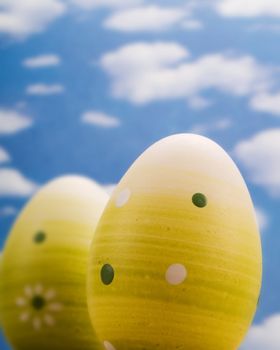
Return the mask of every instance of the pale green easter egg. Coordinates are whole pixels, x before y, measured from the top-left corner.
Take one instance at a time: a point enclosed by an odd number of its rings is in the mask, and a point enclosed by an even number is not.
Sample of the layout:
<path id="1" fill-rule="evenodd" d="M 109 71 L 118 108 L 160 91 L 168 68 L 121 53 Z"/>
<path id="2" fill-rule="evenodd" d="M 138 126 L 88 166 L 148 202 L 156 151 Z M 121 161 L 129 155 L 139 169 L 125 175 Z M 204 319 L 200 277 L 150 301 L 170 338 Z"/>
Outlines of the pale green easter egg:
<path id="1" fill-rule="evenodd" d="M 155 144 L 139 157 L 124 176 L 116 188 L 99 222 L 91 248 L 88 278 L 88 300 L 92 323 L 105 350 L 237 350 L 251 323 L 255 312 L 260 291 L 262 271 L 261 246 L 254 208 L 245 183 L 237 167 L 225 151 L 214 142 L 204 137 L 188 134 L 182 134 L 166 138 Z"/>
<path id="2" fill-rule="evenodd" d="M 87 178 L 76 176 L 66 176 L 57 179 L 44 186 L 29 202 L 20 214 L 13 227 L 5 245 L 0 270 L 0 310 L 2 326 L 5 335 L 14 349 L 23 350 L 100 350 L 100 345 L 96 337 L 90 322 L 86 300 L 86 276 L 89 248 L 97 223 L 108 200 L 108 196 L 100 186 Z"/>

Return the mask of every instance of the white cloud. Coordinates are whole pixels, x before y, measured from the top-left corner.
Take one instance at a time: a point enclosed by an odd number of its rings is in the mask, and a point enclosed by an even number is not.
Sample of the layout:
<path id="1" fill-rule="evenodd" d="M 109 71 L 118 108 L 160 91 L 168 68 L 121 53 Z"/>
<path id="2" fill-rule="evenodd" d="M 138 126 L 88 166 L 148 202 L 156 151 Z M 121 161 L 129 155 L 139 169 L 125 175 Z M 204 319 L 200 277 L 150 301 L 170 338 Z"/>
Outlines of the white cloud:
<path id="1" fill-rule="evenodd" d="M 158 42 L 153 44 L 142 42 L 127 45 L 120 48 L 103 56 L 101 60 L 101 64 L 106 71 L 114 77 L 124 76 L 125 79 L 127 75 L 132 74 L 132 76 L 144 73 L 147 68 L 150 71 L 156 70 L 162 66 L 171 66 L 178 63 L 189 56 L 188 50 L 177 43 Z M 140 68 L 141 72 L 137 73 Z"/>
<path id="2" fill-rule="evenodd" d="M 17 169 L 9 168 L 0 168 L 0 196 L 18 196 L 22 197 L 31 195 L 37 188 L 37 185 L 32 181 L 24 177 Z"/>
<path id="3" fill-rule="evenodd" d="M 254 17 L 265 16 L 280 17 L 280 0 L 218 0 L 216 3 L 216 8 L 219 13 L 224 16 L 229 17 Z"/>
<path id="4" fill-rule="evenodd" d="M 144 2 L 143 0 L 70 0 L 71 3 L 83 9 L 89 10 L 88 9 L 103 7 L 108 8 L 116 8 L 125 7 L 136 6 Z"/>
<path id="5" fill-rule="evenodd" d="M 16 109 L 20 109 L 22 110 L 26 108 L 27 106 L 27 102 L 23 100 L 21 100 L 17 102 L 16 103 L 15 105 Z"/>
<path id="6" fill-rule="evenodd" d="M 267 21 L 263 22 L 265 23 L 255 23 L 251 25 L 248 26 L 248 31 L 251 32 L 272 32 L 276 34 L 279 34 L 280 30 L 280 24 L 278 23 L 267 23 Z"/>
<path id="7" fill-rule="evenodd" d="M 183 21 L 181 25 L 185 30 L 193 31 L 197 30 L 201 30 L 204 27 L 202 22 L 196 19 L 187 19 Z"/>
<path id="8" fill-rule="evenodd" d="M 259 227 L 259 228 L 261 232 L 265 230 L 267 227 L 269 223 L 269 220 L 267 214 L 263 209 L 259 208 L 255 208 L 255 210 Z"/>
<path id="9" fill-rule="evenodd" d="M 23 39 L 37 33 L 43 32 L 49 24 L 74 8 L 79 8 L 86 11 L 93 9 L 104 8 L 113 10 L 128 9 L 141 6 L 147 4 L 148 2 L 144 0 L 23 0 L 0 0 L 0 33 L 6 34 L 14 38 Z M 201 28 L 201 24 L 199 21 L 190 19 L 186 21 L 183 25 L 187 30 L 196 30 Z M 175 15 L 174 14 L 172 7 L 170 15 L 166 12 L 164 20 L 163 16 L 163 12 L 160 13 L 160 21 L 170 27 L 175 19 L 170 18 Z M 192 8 L 194 3 L 189 0 L 187 8 Z M 158 17 L 154 17 L 154 24 L 156 26 Z M 175 17 L 181 17 L 178 11 Z M 153 23 L 149 20 L 150 26 L 153 26 Z M 151 7 L 158 8 L 155 6 L 149 6 Z M 161 10 L 158 6 L 159 11 Z M 184 10 L 181 11 L 183 14 Z"/>
<path id="10" fill-rule="evenodd" d="M 37 83 L 39 84 L 35 84 L 27 86 L 26 91 L 27 94 L 30 95 L 38 95 L 42 96 L 47 95 L 51 95 L 60 94 L 64 92 L 64 86 L 63 86 L 59 84 L 51 84 Z"/>
<path id="11" fill-rule="evenodd" d="M 4 148 L 0 146 L 0 163 L 8 162 L 10 159 L 10 157 L 8 153 Z"/>
<path id="12" fill-rule="evenodd" d="M 241 142 L 235 147 L 234 152 L 235 155 L 244 166 L 248 172 L 250 178 L 252 182 L 263 187 L 268 190 L 269 193 L 274 196 L 279 196 L 280 194 L 280 128 L 276 128 L 274 129 L 270 129 L 260 132 L 249 139 Z"/>
<path id="13" fill-rule="evenodd" d="M 113 116 L 108 115 L 102 112 L 94 111 L 86 111 L 82 116 L 82 122 L 89 124 L 90 124 L 105 128 L 109 128 L 116 127 L 120 125 L 120 123 L 119 119 Z"/>
<path id="14" fill-rule="evenodd" d="M 43 31 L 47 25 L 66 11 L 66 5 L 60 0 L 10 0 L 0 0 L 0 33 L 7 34 L 19 38 L 23 38 L 35 33 Z"/>
<path id="15" fill-rule="evenodd" d="M 197 124 L 192 127 L 189 131 L 189 132 L 197 134 L 206 135 L 214 131 L 223 131 L 231 127 L 232 126 L 232 122 L 231 120 L 227 118 L 224 118 L 210 123 L 210 122 L 202 124 Z"/>
<path id="16" fill-rule="evenodd" d="M 59 56 L 54 54 L 43 54 L 45 55 L 41 55 L 33 57 L 28 58 L 23 61 L 23 66 L 27 67 L 28 68 L 39 68 L 55 66 L 59 65 L 61 61 Z"/>
<path id="17" fill-rule="evenodd" d="M 251 108 L 257 111 L 262 112 L 269 113 L 276 116 L 280 117 L 280 93 L 273 94 L 265 93 L 261 93 L 263 94 L 258 94 L 251 99 L 250 104 Z"/>
<path id="18" fill-rule="evenodd" d="M 7 206 L 0 208 L 0 217 L 14 216 L 17 212 L 17 211 L 14 207 L 10 206 Z"/>
<path id="19" fill-rule="evenodd" d="M 169 29 L 175 25 L 181 22 L 186 16 L 186 12 L 183 8 L 167 7 L 162 7 L 152 5 L 146 6 L 121 10 L 114 13 L 105 21 L 104 26 L 110 29 L 126 32 L 136 32 L 140 31 L 145 32 L 153 31 L 156 32 L 161 31 L 165 31 Z"/>
<path id="20" fill-rule="evenodd" d="M 245 341 L 240 350 L 280 350 L 280 331 L 279 333 L 280 325 L 280 314 L 276 314 L 266 319 L 262 324 L 252 326 Z"/>
<path id="21" fill-rule="evenodd" d="M 195 110 L 201 110 L 206 108 L 212 105 L 212 101 L 209 100 L 201 96 L 190 96 L 188 99 L 188 101 L 189 107 Z"/>
<path id="22" fill-rule="evenodd" d="M 213 89 L 236 96 L 249 96 L 267 90 L 271 84 L 272 75 L 270 69 L 259 65 L 252 56 L 237 56 L 219 53 L 206 55 L 194 60 L 187 60 L 189 55 L 187 49 L 175 42 L 162 42 L 158 43 L 136 43 L 125 46 L 104 55 L 101 59 L 102 68 L 112 77 L 111 90 L 114 97 L 125 99 L 137 104 L 142 104 L 157 100 L 160 100 L 197 97 L 202 92 L 209 89 Z"/>
<path id="23" fill-rule="evenodd" d="M 21 114 L 15 111 L 6 109 L 0 109 L 0 135 L 3 134 L 13 134 L 18 132 L 31 126 L 32 124 L 32 120 L 28 117 Z"/>

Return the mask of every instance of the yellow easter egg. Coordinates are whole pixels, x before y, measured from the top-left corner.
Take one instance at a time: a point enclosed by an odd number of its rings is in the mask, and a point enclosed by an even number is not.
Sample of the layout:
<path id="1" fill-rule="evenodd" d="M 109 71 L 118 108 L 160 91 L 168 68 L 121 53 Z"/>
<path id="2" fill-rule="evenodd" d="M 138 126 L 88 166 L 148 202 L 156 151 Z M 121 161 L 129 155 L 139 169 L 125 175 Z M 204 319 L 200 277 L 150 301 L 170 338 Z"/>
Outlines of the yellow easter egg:
<path id="1" fill-rule="evenodd" d="M 57 179 L 44 186 L 30 201 L 21 213 L 13 227 L 4 248 L 0 271 L 0 310 L 3 332 L 14 349 L 23 350 L 98 350 L 100 346 L 91 325 L 88 313 L 86 299 L 86 272 L 90 245 L 97 223 L 108 200 L 107 194 L 95 183 L 89 179 L 77 176 L 66 176 Z"/>
<path id="2" fill-rule="evenodd" d="M 261 284 L 262 266 L 261 248 L 255 213 L 247 187 L 236 165 L 223 149 L 207 138 L 190 134 L 181 134 L 166 138 L 153 145 L 136 160 L 117 186 L 100 220 L 92 243 L 88 275 L 88 300 L 92 323 L 105 350 L 236 350 L 250 326 L 255 312 Z"/>

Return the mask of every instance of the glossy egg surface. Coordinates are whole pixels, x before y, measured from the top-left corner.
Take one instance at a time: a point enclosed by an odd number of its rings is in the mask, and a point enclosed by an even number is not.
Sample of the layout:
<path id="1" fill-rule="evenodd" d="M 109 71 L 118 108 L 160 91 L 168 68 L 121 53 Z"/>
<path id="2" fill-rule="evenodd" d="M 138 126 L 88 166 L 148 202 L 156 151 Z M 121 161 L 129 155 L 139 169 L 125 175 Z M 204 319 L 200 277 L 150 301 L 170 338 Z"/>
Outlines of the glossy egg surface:
<path id="1" fill-rule="evenodd" d="M 262 270 L 261 246 L 254 208 L 245 183 L 237 167 L 225 151 L 213 141 L 201 136 L 190 134 L 179 134 L 161 140 L 144 152 L 134 163 L 117 186 L 99 222 L 91 249 L 88 277 L 88 298 L 91 320 L 105 350 L 237 350 L 253 319 L 260 291 Z"/>
<path id="2" fill-rule="evenodd" d="M 0 272 L 0 307 L 1 321 L 4 333 L 14 349 L 21 350 L 89 350 L 100 349 L 98 341 L 93 331 L 88 314 L 86 299 L 86 276 L 89 248 L 97 223 L 108 200 L 107 194 L 95 183 L 89 179 L 78 176 L 67 176 L 56 179 L 44 186 L 29 202 L 20 214 L 11 231 L 3 251 Z"/>

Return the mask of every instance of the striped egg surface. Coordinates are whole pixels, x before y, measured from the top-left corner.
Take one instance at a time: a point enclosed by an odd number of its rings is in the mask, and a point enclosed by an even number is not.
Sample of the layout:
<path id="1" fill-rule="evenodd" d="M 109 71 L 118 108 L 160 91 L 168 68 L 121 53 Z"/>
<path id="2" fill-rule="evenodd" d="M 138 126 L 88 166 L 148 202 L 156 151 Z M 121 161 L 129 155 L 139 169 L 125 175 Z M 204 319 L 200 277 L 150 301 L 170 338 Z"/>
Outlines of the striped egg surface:
<path id="1" fill-rule="evenodd" d="M 108 200 L 107 195 L 97 184 L 86 178 L 78 176 L 66 176 L 57 179 L 44 186 L 30 201 L 20 214 L 12 229 L 4 248 L 0 271 L 0 311 L 2 327 L 9 342 L 14 349 L 23 350 L 37 349 L 44 350 L 95 350 L 102 349 L 90 323 L 86 301 L 86 271 L 90 244 L 99 218 Z"/>
<path id="2" fill-rule="evenodd" d="M 181 134 L 166 138 L 153 145 L 136 160 L 117 186 L 101 218 L 91 247 L 88 277 L 88 301 L 92 322 L 105 350 L 237 350 L 252 321 L 256 308 L 261 286 L 262 264 L 260 239 L 253 205 L 245 183 L 237 167 L 225 151 L 212 141 L 204 137 L 190 134 Z"/>

